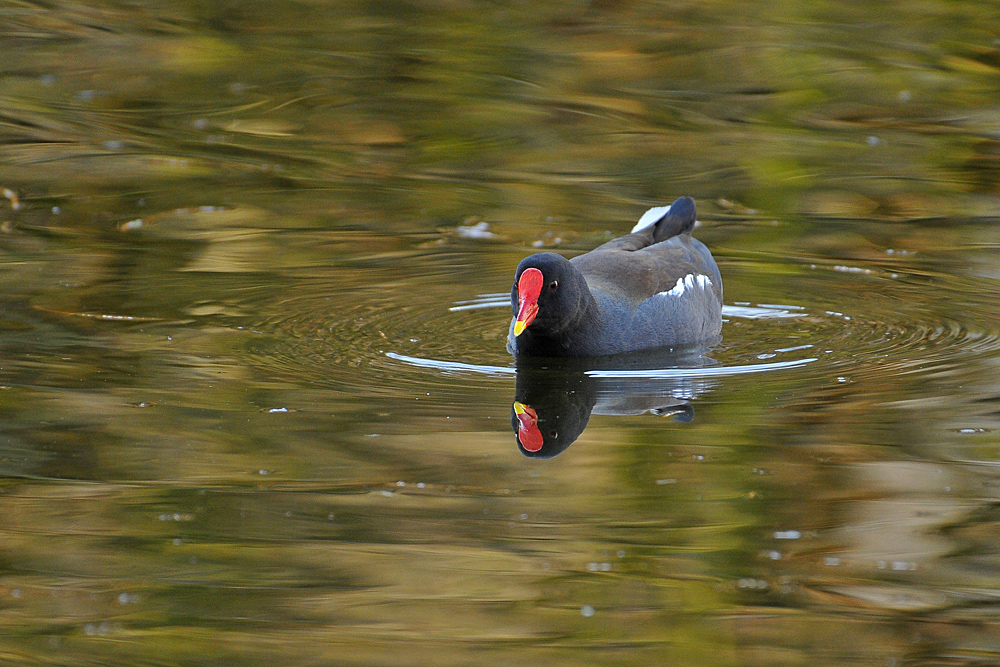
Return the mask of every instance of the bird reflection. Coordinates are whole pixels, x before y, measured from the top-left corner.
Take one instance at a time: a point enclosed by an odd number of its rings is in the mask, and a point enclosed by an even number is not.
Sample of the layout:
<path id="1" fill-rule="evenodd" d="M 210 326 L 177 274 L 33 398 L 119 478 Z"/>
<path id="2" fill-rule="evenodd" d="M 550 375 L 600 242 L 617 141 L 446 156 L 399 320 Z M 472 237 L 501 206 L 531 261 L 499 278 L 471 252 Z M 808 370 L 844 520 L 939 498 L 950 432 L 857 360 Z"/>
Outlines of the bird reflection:
<path id="1" fill-rule="evenodd" d="M 567 449 L 584 431 L 592 414 L 627 416 L 648 413 L 672 418 L 683 423 L 694 420 L 694 408 L 688 403 L 715 384 L 706 378 L 686 376 L 682 373 L 672 374 L 670 370 L 705 368 L 718 363 L 706 355 L 712 345 L 702 344 L 685 348 L 587 359 L 522 359 L 518 361 L 515 395 L 511 410 L 511 424 L 519 450 L 526 457 L 544 459 L 553 458 Z M 661 370 L 665 371 L 661 377 L 609 377 L 594 375 L 593 371 Z"/>

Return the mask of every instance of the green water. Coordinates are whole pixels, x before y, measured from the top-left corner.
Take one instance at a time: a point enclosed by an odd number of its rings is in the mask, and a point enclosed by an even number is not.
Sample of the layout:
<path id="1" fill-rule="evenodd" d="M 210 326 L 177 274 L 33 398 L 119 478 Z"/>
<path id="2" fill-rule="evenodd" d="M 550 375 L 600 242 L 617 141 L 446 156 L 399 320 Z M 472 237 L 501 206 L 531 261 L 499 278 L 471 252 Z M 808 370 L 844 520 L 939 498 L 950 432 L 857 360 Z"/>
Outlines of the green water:
<path id="1" fill-rule="evenodd" d="M 1000 298 L 1000 113 L 1000 5 L 993 2 L 860 3 L 436 2 L 63 3 L 0 2 L 0 217 L 0 663 L 15 665 L 887 665 L 980 665 L 1000 662 L 1000 514 Z M 577 368 L 516 369 L 505 348 L 513 267 L 538 247 L 577 255 L 628 229 L 646 209 L 684 195 L 696 198 L 702 224 L 695 234 L 712 249 L 724 276 L 726 311 L 722 342 L 638 375 Z M 572 394 L 584 426 L 554 459 L 536 460 L 520 453 L 510 426 L 513 400 L 556 405 Z"/>

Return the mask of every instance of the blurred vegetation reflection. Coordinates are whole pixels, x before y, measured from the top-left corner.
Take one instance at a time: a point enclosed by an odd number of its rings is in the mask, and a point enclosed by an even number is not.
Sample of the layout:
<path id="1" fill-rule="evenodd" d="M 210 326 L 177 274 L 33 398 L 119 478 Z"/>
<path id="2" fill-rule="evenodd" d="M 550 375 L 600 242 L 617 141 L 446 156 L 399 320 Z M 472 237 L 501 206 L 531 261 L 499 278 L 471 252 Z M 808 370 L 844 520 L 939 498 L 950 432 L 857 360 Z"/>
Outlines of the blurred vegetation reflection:
<path id="1" fill-rule="evenodd" d="M 1000 6 L 995 3 L 512 1 L 10 2 L 0 5 L 0 614 L 2 663 L 16 665 L 583 665 L 979 665 L 1000 662 L 997 528 L 1000 192 Z M 631 382 L 548 372 L 527 383 L 504 350 L 513 269 L 539 247 L 575 255 L 629 229 L 641 212 L 682 195 L 696 197 L 703 224 L 698 233 L 720 262 L 728 301 L 722 341 L 699 362 L 710 369 L 781 363 L 781 370 L 690 381 Z M 543 462 L 517 452 L 515 401 L 539 410 L 550 400 L 586 414 L 572 447 Z"/>

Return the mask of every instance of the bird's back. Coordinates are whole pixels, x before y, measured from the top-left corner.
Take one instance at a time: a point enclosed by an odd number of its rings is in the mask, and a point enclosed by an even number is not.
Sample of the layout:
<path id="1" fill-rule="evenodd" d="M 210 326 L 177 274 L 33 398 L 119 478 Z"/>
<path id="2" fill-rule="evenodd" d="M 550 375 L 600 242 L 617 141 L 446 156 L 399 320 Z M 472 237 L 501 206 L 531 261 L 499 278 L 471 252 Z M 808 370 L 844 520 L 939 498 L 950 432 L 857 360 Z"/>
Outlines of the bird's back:
<path id="1" fill-rule="evenodd" d="M 695 223 L 694 203 L 688 198 L 683 198 L 672 206 L 650 211 L 664 211 L 664 215 L 641 228 L 642 220 L 631 233 L 608 242 L 588 253 L 570 260 L 585 277 L 592 291 L 607 293 L 636 306 L 655 295 L 675 288 L 677 281 L 688 275 L 705 275 L 711 282 L 718 301 L 722 303 L 722 280 L 717 264 L 706 246 L 690 235 Z"/>

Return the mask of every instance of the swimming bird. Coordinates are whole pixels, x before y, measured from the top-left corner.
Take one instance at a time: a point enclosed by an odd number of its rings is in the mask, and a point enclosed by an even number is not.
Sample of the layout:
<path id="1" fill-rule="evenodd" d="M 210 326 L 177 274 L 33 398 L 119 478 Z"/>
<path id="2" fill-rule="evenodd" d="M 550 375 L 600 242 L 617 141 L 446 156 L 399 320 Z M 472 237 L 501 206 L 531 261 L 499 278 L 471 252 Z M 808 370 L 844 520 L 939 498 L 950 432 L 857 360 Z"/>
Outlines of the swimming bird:
<path id="1" fill-rule="evenodd" d="M 630 233 L 606 243 L 585 254 L 569 259 L 552 252 L 538 253 L 523 259 L 517 267 L 511 292 L 512 319 L 506 348 L 516 357 L 581 357 L 606 355 L 703 342 L 718 336 L 721 331 L 722 281 L 719 269 L 707 246 L 690 236 L 696 221 L 695 201 L 683 196 L 668 206 L 651 208 L 639 220 Z"/>

